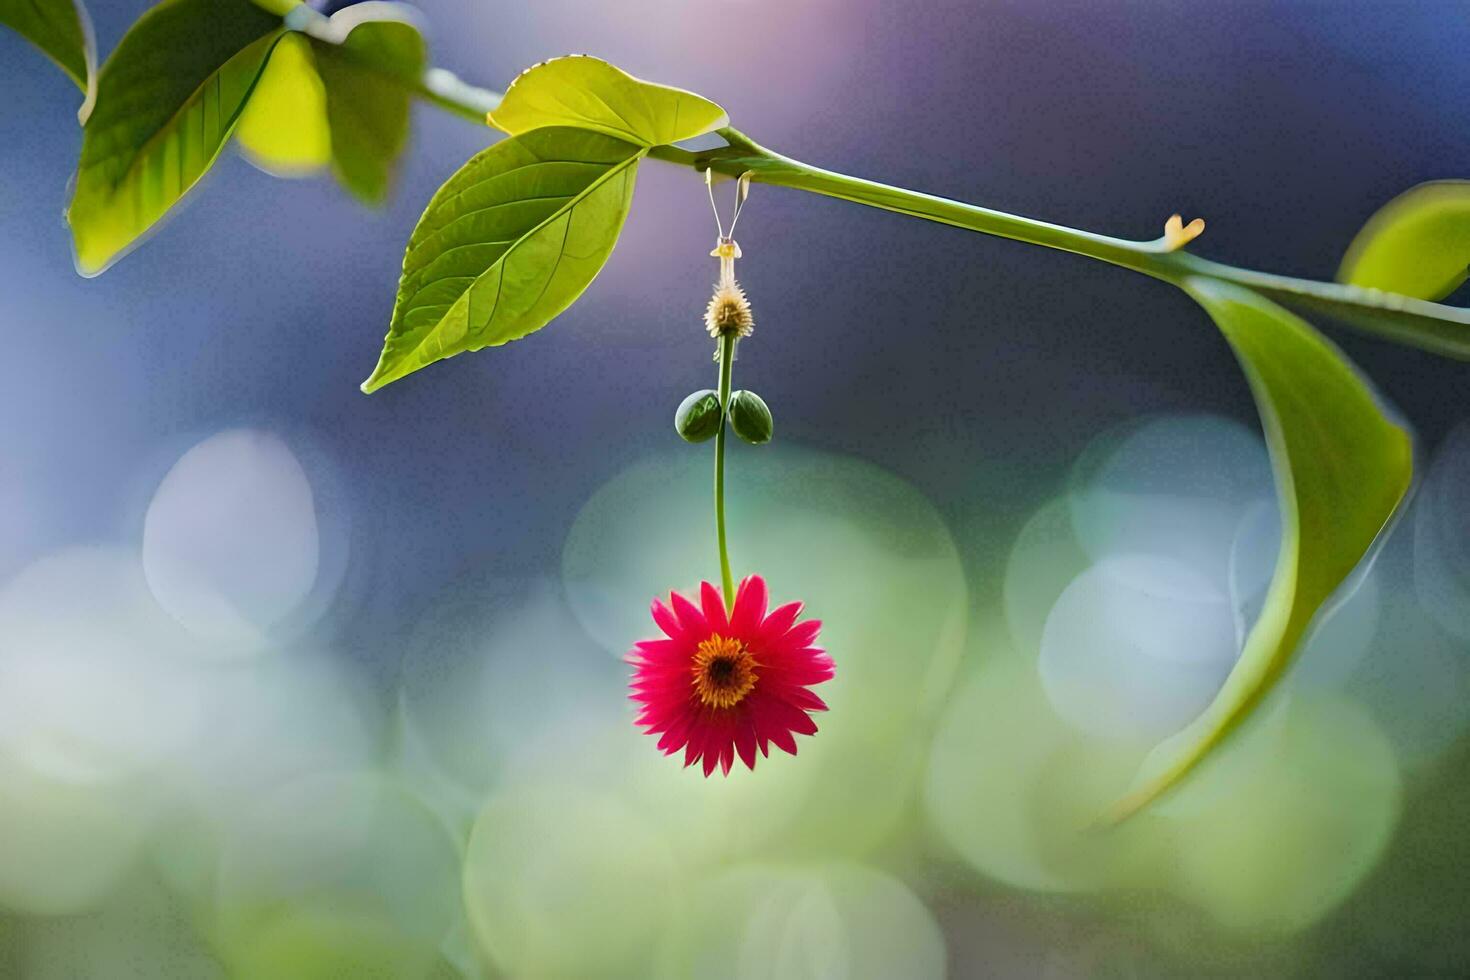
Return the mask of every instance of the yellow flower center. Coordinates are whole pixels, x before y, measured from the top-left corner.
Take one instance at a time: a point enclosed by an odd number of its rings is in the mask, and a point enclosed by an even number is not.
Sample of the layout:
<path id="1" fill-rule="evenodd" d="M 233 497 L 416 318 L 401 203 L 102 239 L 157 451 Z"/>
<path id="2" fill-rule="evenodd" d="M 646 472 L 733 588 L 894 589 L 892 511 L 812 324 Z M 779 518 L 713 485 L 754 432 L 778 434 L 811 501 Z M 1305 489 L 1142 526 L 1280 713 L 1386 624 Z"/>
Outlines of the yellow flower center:
<path id="1" fill-rule="evenodd" d="M 695 692 L 704 705 L 718 709 L 734 708 L 754 687 L 757 680 L 755 659 L 739 640 L 714 634 L 699 644 L 692 665 Z"/>

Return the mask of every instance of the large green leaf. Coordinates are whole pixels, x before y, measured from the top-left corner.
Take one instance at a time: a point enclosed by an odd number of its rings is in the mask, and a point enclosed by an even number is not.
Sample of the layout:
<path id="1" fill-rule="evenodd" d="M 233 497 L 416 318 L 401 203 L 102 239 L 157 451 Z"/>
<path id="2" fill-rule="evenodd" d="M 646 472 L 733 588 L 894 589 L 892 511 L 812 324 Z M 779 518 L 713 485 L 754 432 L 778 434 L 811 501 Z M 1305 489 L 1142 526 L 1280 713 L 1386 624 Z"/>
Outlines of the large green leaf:
<path id="1" fill-rule="evenodd" d="M 546 128 L 504 140 L 473 157 L 435 195 L 413 232 L 407 249 L 392 321 L 377 368 L 361 388 L 368 393 L 438 360 L 463 352 L 506 343 L 539 329 L 574 302 L 596 276 L 614 246 L 629 208 L 638 163 L 647 149 L 586 129 Z"/>
<path id="2" fill-rule="evenodd" d="M 1243 722 L 1280 678 L 1316 616 L 1379 539 L 1410 487 L 1412 472 L 1411 435 L 1387 417 L 1371 390 L 1343 355 L 1306 322 L 1250 290 L 1212 279 L 1190 278 L 1183 286 L 1210 314 L 1231 345 L 1243 369 L 1260 413 L 1276 480 L 1283 531 L 1281 550 L 1262 612 L 1246 640 L 1243 653 L 1212 704 L 1194 723 L 1153 750 L 1135 787 L 1108 814 L 1114 821 L 1128 817 L 1175 785 Z"/>
<path id="3" fill-rule="evenodd" d="M 325 34 L 312 33 L 318 69 L 325 84 L 334 171 L 344 186 L 359 198 L 370 203 L 380 203 L 387 195 L 398 159 L 408 142 L 411 90 L 425 70 L 428 54 L 423 37 L 404 7 L 396 4 L 370 2 L 343 9 L 327 21 Z"/>
<path id="4" fill-rule="evenodd" d="M 1449 294 L 1465 281 L 1470 263 L 1470 181 L 1448 180 L 1421 184 L 1396 197 L 1371 217 L 1350 245 L 1337 276 L 1343 282 L 1397 293 L 1421 299 L 1436 300 Z"/>
<path id="5" fill-rule="evenodd" d="M 95 44 L 88 15 L 80 0 L 0 0 L 0 23 L 10 27 L 48 56 L 71 77 L 85 95 L 84 103 L 78 114 L 80 120 L 85 121 L 94 102 L 96 89 Z"/>
<path id="6" fill-rule="evenodd" d="M 180 200 L 210 167 L 232 131 L 283 30 L 281 20 L 246 0 L 163 0 L 135 23 L 99 72 L 97 104 L 86 125 L 73 198 L 68 211 L 79 273 L 94 276 L 116 260 Z"/>
<path id="7" fill-rule="evenodd" d="M 545 61 L 526 70 L 511 84 L 499 106 L 490 113 L 490 123 L 513 136 L 550 125 L 591 129 L 631 142 L 649 146 L 673 143 L 712 131 L 728 124 L 728 116 L 720 106 L 702 97 L 683 90 L 640 80 L 595 57 L 575 55 Z"/>

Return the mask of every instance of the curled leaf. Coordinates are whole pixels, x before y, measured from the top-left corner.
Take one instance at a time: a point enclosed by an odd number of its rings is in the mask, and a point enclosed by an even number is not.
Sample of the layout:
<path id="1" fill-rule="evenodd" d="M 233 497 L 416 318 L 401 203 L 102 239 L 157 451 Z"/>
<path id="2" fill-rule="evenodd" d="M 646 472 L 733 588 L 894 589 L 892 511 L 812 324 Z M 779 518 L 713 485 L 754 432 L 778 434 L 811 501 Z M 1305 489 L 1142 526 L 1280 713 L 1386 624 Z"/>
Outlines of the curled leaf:
<path id="1" fill-rule="evenodd" d="M 1205 308 L 1230 343 L 1245 374 L 1260 413 L 1275 477 L 1283 528 L 1281 548 L 1263 610 L 1246 639 L 1243 652 L 1214 700 L 1195 722 L 1157 747 L 1146 762 L 1134 788 L 1105 815 L 1110 822 L 1126 819 L 1175 786 L 1237 728 L 1274 688 L 1321 610 L 1379 540 L 1411 487 L 1413 443 L 1408 432 L 1387 417 L 1372 391 L 1342 354 L 1306 322 L 1249 289 L 1207 278 L 1189 278 L 1183 287 Z"/>

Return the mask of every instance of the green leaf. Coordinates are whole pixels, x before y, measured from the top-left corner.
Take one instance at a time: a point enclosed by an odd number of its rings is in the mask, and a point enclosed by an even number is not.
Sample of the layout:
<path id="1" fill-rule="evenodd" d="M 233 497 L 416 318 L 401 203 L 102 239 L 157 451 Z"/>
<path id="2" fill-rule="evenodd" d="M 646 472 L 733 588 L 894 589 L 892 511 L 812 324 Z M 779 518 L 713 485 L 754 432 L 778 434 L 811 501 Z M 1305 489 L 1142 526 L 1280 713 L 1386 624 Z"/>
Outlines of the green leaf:
<path id="1" fill-rule="evenodd" d="M 318 71 L 325 83 L 333 165 L 339 180 L 352 194 L 369 203 L 379 203 L 386 198 L 398 160 L 408 141 L 412 89 L 424 72 L 427 61 L 427 46 L 408 9 L 396 4 L 367 2 L 347 8 L 330 17 L 323 33 L 312 31 Z"/>
<path id="2" fill-rule="evenodd" d="M 251 0 L 256 6 L 278 17 L 285 18 L 298 12 L 315 14 L 315 11 L 308 7 L 300 0 Z"/>
<path id="3" fill-rule="evenodd" d="M 1216 321 L 1243 368 L 1260 413 L 1276 480 L 1283 532 L 1281 549 L 1262 612 L 1248 636 L 1241 656 L 1212 704 L 1192 724 L 1154 749 L 1133 789 L 1108 812 L 1111 821 L 1126 819 L 1175 785 L 1248 718 L 1280 678 L 1320 610 L 1365 557 L 1388 525 L 1412 483 L 1412 441 L 1409 433 L 1386 417 L 1372 391 L 1342 354 L 1306 322 L 1250 290 L 1212 279 L 1188 278 L 1182 285 Z"/>
<path id="4" fill-rule="evenodd" d="M 615 245 L 630 204 L 638 164 L 647 149 L 585 129 L 547 128 L 506 139 L 471 158 L 434 196 L 409 240 L 392 321 L 377 368 L 361 388 L 368 393 L 434 362 L 465 351 L 503 344 L 539 329 L 574 302 L 595 277 Z"/>
<path id="5" fill-rule="evenodd" d="M 1350 245 L 1337 276 L 1342 282 L 1389 291 L 1420 299 L 1435 300 L 1445 297 L 1465 281 L 1470 263 L 1470 181 L 1448 180 L 1421 184 L 1396 197 L 1371 217 Z"/>
<path id="6" fill-rule="evenodd" d="M 1470 361 L 1470 309 L 1431 302 L 1396 293 L 1349 284 L 1312 281 L 1224 265 L 1181 251 L 1168 255 L 1169 264 L 1178 269 L 1181 277 L 1209 278 L 1226 281 L 1242 286 L 1302 313 L 1325 316 L 1366 333 L 1453 358 Z"/>
<path id="7" fill-rule="evenodd" d="M 1345 284 L 1307 281 L 1224 267 L 1211 263 L 1212 268 L 1226 270 L 1222 276 L 1304 312 L 1324 315 L 1370 334 L 1452 358 L 1470 361 L 1470 310 L 1422 300 L 1396 293 Z"/>
<path id="8" fill-rule="evenodd" d="M 548 60 L 525 71 L 511 84 L 499 106 L 489 114 L 491 124 L 515 136 L 541 127 L 564 126 L 590 129 L 645 146 L 668 144 L 707 133 L 729 124 L 728 116 L 720 106 L 702 97 L 680 89 L 642 81 L 595 57 L 576 55 Z"/>
<path id="9" fill-rule="evenodd" d="M 78 119 L 85 123 L 95 100 L 96 90 L 96 60 L 95 43 L 90 21 L 81 0 L 0 0 L 0 22 L 10 27 L 48 56 L 71 77 L 85 95 L 84 102 L 78 113 Z"/>
<path id="10" fill-rule="evenodd" d="M 99 72 L 97 105 L 85 128 L 74 193 L 67 216 L 72 229 L 78 272 L 88 276 L 100 273 L 140 239 L 210 168 L 230 135 L 282 32 L 282 21 L 246 0 L 163 0 L 135 23 Z"/>
<path id="11" fill-rule="evenodd" d="M 310 43 L 299 34 L 287 34 L 276 47 L 240 117 L 235 136 L 247 159 L 264 171 L 280 177 L 299 177 L 319 172 L 330 164 L 332 159 L 332 141 L 328 118 L 326 89 L 318 72 Z"/>
<path id="12" fill-rule="evenodd" d="M 305 35 L 288 35 L 276 49 L 241 118 L 236 137 L 249 160 L 273 175 L 287 177 L 308 176 L 330 165 L 344 188 L 368 204 L 379 204 L 386 198 L 397 163 L 407 144 L 412 93 L 424 73 L 428 51 L 410 8 L 392 2 L 365 2 L 348 7 L 328 18 L 304 9 L 295 18 Z"/>

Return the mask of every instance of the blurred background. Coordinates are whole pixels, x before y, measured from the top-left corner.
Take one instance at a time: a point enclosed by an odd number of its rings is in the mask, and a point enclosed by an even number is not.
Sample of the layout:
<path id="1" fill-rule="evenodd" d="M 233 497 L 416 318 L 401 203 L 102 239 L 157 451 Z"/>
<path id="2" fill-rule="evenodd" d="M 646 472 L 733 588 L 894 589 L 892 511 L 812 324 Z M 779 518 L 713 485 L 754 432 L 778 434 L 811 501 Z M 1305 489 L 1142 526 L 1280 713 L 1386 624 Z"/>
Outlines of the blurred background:
<path id="1" fill-rule="evenodd" d="M 1461 975 L 1470 970 L 1470 736 L 1470 417 L 1461 365 L 1332 332 L 1418 432 L 1422 463 L 1417 494 L 1373 567 L 1318 630 L 1280 695 L 1187 787 L 1115 833 L 1082 832 L 1155 742 L 1199 712 L 1230 668 L 1264 591 L 1279 535 L 1268 465 L 1245 384 L 1217 331 L 1181 293 L 1093 262 L 757 185 L 741 224 L 742 274 L 761 324 L 736 373 L 773 406 L 776 443 L 731 449 L 735 573 L 762 572 L 778 600 L 805 599 L 838 666 L 818 737 L 722 780 L 682 769 L 633 729 L 620 654 L 651 631 L 649 598 L 717 575 L 708 492 L 711 448 L 684 446 L 670 424 L 682 396 L 715 380 L 700 316 L 715 269 L 704 187 L 691 171 L 648 164 L 618 251 L 579 305 L 528 340 L 444 362 L 368 398 L 359 393 L 386 331 L 403 245 L 430 193 L 492 134 L 422 106 L 397 189 L 384 211 L 365 211 L 327 179 L 274 180 L 229 151 L 164 232 L 95 281 L 75 276 L 61 214 L 79 142 L 71 84 L 14 35 L 0 33 L 0 315 L 9 369 L 0 393 L 0 955 L 0 975 L 20 977 L 1046 977 Z M 493 89 L 546 56 L 582 50 L 718 100 L 754 139 L 818 165 L 1121 236 L 1152 238 L 1173 211 L 1209 219 L 1197 253 L 1275 271 L 1330 279 L 1350 236 L 1379 205 L 1420 180 L 1466 176 L 1470 24 L 1462 3 L 954 3 L 424 0 L 433 61 Z M 104 53 L 147 5 L 113 0 L 91 4 Z"/>

